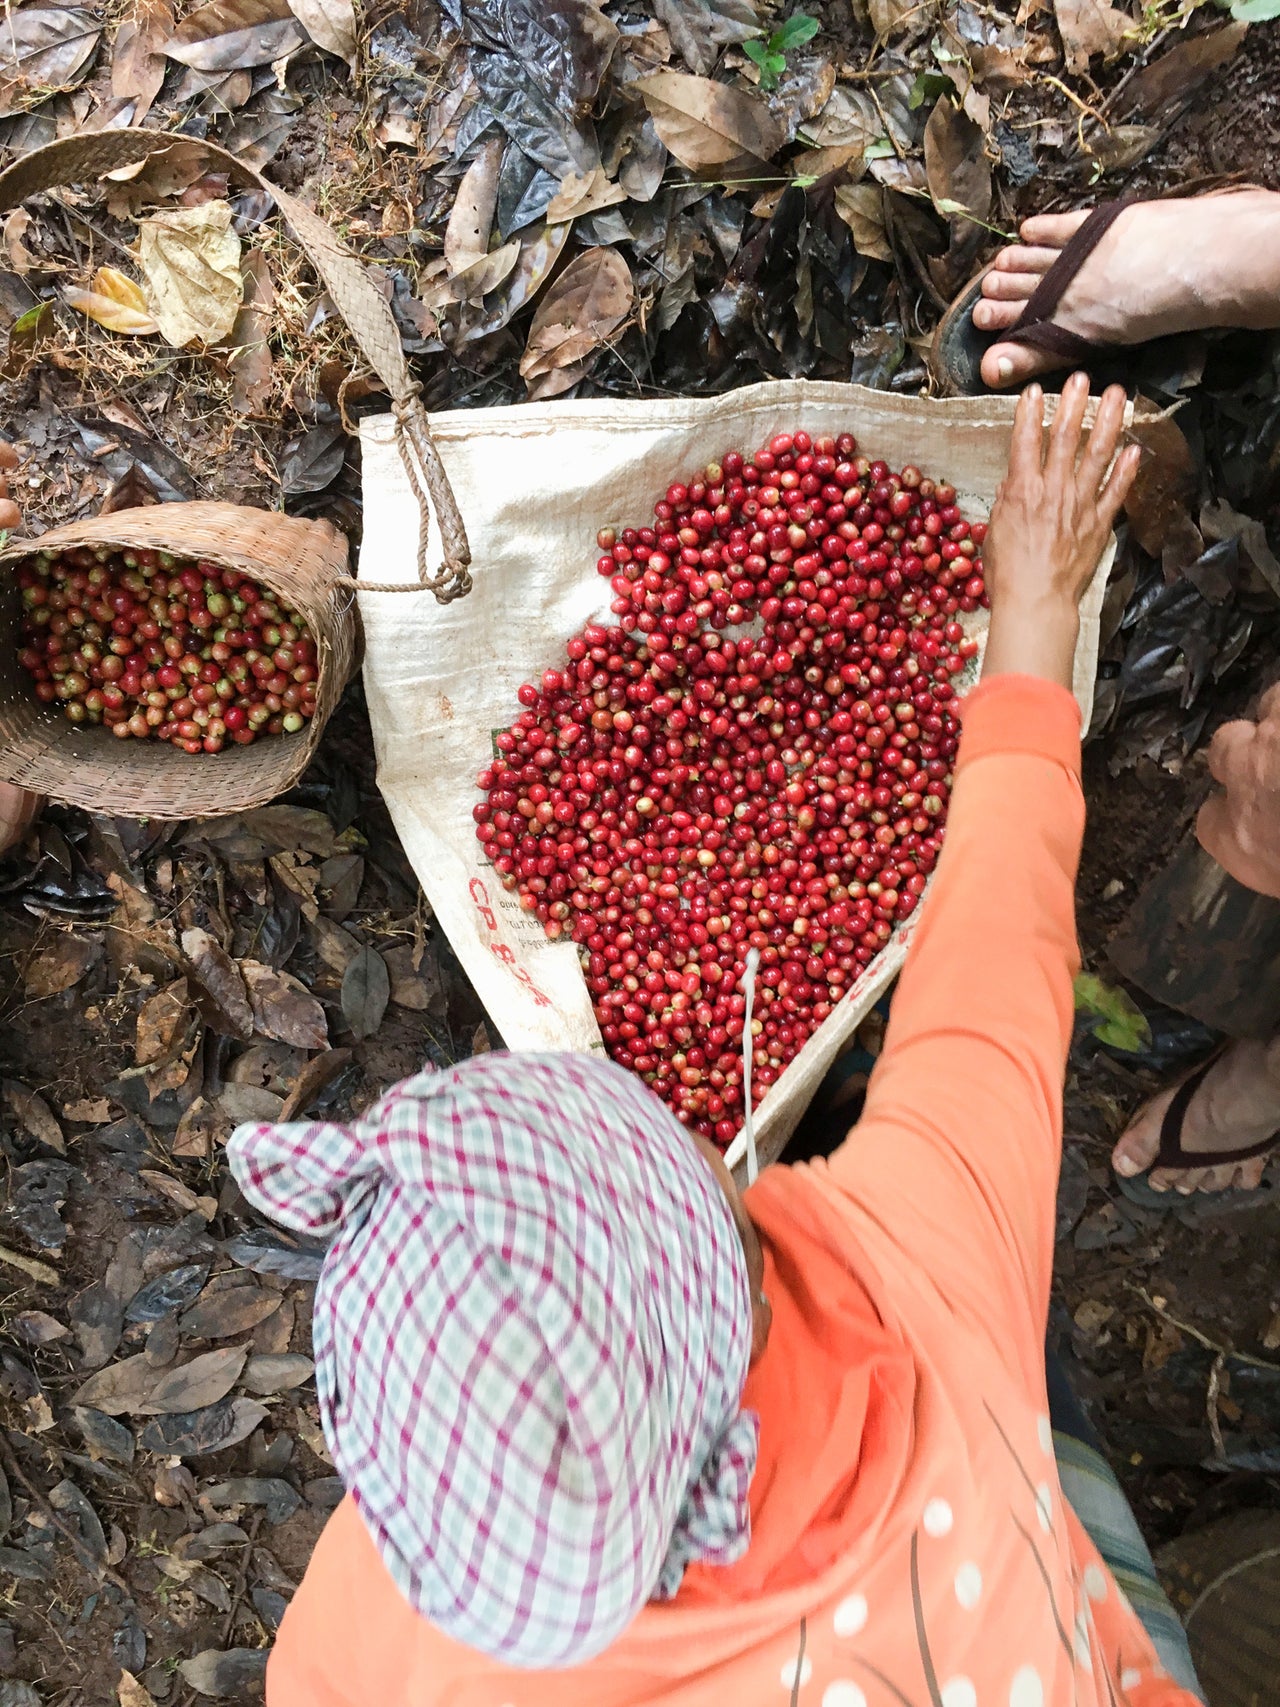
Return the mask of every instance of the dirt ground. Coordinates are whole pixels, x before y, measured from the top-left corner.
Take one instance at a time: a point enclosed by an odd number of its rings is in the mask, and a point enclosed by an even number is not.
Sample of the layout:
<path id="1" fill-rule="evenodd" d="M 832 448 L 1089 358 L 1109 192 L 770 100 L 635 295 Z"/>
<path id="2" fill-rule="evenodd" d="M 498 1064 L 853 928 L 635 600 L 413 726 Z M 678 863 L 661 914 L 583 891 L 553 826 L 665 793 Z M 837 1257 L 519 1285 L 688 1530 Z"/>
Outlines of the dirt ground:
<path id="1" fill-rule="evenodd" d="M 30 846 L 0 869 L 0 1140 L 9 1188 L 0 1224 L 0 1705 L 107 1707 L 125 1667 L 163 1707 L 190 1707 L 212 1675 L 179 1669 L 205 1654 L 224 1698 L 255 1698 L 266 1647 L 339 1491 L 319 1433 L 309 1367 L 309 1305 L 318 1256 L 262 1229 L 229 1183 L 218 1146 L 237 1118 L 278 1115 L 307 1054 L 297 1040 L 319 1018 L 334 1049 L 309 1107 L 341 1119 L 428 1058 L 443 1063 L 498 1044 L 429 912 L 377 794 L 363 701 L 351 688 L 304 782 L 277 808 L 215 825 L 145 825 L 53 808 Z M 1280 1505 L 1280 1205 L 1195 1225 L 1134 1211 L 1117 1199 L 1106 1154 L 1128 1116 L 1173 1069 L 1205 1052 L 1210 1035 L 1152 1011 L 1154 1045 L 1138 1057 L 1100 1047 L 1082 1025 L 1069 1079 L 1053 1331 L 1154 1545 L 1236 1508 Z M 1091 747 L 1086 765 L 1090 818 L 1079 896 L 1085 963 L 1111 980 L 1104 949 L 1138 889 L 1185 831 L 1205 783 L 1201 759 L 1115 761 L 1133 726 L 1130 712 Z M 2 381 L 0 429 L 47 452 L 43 472 L 19 495 L 49 522 L 119 472 L 102 443 L 132 430 L 172 382 L 164 371 L 114 376 L 37 363 Z M 226 374 L 192 381 L 163 419 L 205 495 L 276 505 L 292 444 L 339 418 L 320 328 L 304 385 L 276 372 L 275 418 L 225 430 Z M 1161 189 L 1213 172 L 1280 183 L 1280 29 L 1257 28 L 1228 69 L 1208 79 L 1124 187 Z M 237 1056 L 182 983 L 182 933 L 205 930 L 271 972 L 287 1022 Z M 175 1371 L 179 1347 L 228 1369 L 241 1351 L 258 1365 L 256 1399 L 221 1384 L 192 1388 L 187 1409 L 121 1423 L 113 1393 L 90 1385 L 113 1360 L 136 1357 L 139 1380 Z M 350 158 L 366 116 L 342 99 L 302 112 L 273 170 L 284 185 L 301 186 L 327 154 Z M 1277 622 L 1261 613 L 1195 741 L 1277 672 Z M 509 380 L 444 362 L 426 372 L 433 403 L 507 400 Z M 351 439 L 324 497 L 292 496 L 358 532 L 358 454 Z M 390 996 L 370 1028 L 346 977 L 354 959 L 372 949 L 392 965 Z M 1021 205 L 1060 206 L 1080 185 L 1046 175 Z M 87 385 L 108 415 L 96 441 L 80 430 Z"/>

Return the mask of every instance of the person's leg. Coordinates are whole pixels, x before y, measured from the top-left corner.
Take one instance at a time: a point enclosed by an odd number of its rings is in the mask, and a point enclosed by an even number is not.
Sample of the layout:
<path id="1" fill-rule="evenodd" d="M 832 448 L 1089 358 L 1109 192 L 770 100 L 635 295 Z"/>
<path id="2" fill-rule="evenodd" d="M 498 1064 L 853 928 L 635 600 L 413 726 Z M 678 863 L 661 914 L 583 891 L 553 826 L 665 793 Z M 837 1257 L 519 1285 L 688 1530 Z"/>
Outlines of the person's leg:
<path id="1" fill-rule="evenodd" d="M 1153 1560 L 1129 1503 L 1104 1455 L 1100 1441 L 1072 1391 L 1064 1370 L 1051 1348 L 1046 1347 L 1046 1368 L 1050 1418 L 1060 1482 L 1066 1498 L 1137 1614 L 1169 1676 L 1204 1701 L 1181 1622 L 1158 1581 Z"/>
<path id="2" fill-rule="evenodd" d="M 1188 1104 L 1182 1128 L 1182 1149 L 1205 1158 L 1203 1166 L 1181 1169 L 1160 1168 L 1152 1172 L 1149 1183 L 1156 1190 L 1185 1194 L 1257 1188 L 1269 1160 L 1265 1155 L 1245 1162 L 1214 1165 L 1213 1152 L 1239 1149 L 1262 1142 L 1280 1131 L 1280 1037 L 1267 1042 L 1244 1040 L 1232 1043 L 1212 1066 Z M 1164 1115 L 1178 1088 L 1176 1084 L 1166 1088 L 1141 1110 L 1113 1149 L 1112 1162 L 1118 1174 L 1130 1179 L 1150 1168 L 1157 1154 Z"/>
<path id="3" fill-rule="evenodd" d="M 1200 327 L 1280 327 L 1280 193 L 1249 189 L 1192 198 L 1139 203 L 1120 214 L 1068 287 L 1053 318 L 1056 323 L 1096 342 L 1125 345 Z M 998 332 L 1014 326 L 1038 283 L 1087 216 L 1087 212 L 1032 217 L 1020 227 L 1021 242 L 1000 252 L 983 282 L 983 296 L 973 308 L 973 324 L 984 333 Z M 982 357 L 982 376 L 990 387 L 1019 386 L 1038 372 L 1064 364 L 1045 352 L 1012 343 L 996 343 Z"/>

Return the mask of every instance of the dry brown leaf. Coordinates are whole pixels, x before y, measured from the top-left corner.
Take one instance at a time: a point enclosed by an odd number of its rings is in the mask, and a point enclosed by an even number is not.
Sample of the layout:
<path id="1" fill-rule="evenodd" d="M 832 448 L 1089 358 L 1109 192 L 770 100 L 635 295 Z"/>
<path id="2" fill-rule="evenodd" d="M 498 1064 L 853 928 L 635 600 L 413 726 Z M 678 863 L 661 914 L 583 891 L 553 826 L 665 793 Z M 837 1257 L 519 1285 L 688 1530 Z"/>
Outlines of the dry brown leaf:
<path id="1" fill-rule="evenodd" d="M 354 69 L 357 49 L 356 21 L 352 0 L 288 0 L 290 9 L 318 47 L 344 60 Z"/>
<path id="2" fill-rule="evenodd" d="M 157 1170 L 142 1168 L 137 1172 L 140 1179 L 186 1214 L 198 1211 L 207 1221 L 212 1221 L 217 1212 L 216 1200 L 208 1196 L 199 1196 L 182 1182 Z"/>
<path id="3" fill-rule="evenodd" d="M 186 978 L 178 978 L 144 1002 L 138 1014 L 136 1028 L 135 1062 L 139 1065 L 150 1065 L 165 1059 L 183 1038 L 192 1013 Z"/>
<path id="4" fill-rule="evenodd" d="M 1178 528 L 1190 522 L 1189 507 L 1195 499 L 1199 483 L 1198 465 L 1188 440 L 1175 420 L 1163 417 L 1135 419 L 1131 437 L 1142 446 L 1143 454 L 1136 477 L 1125 501 L 1125 513 L 1135 540 L 1147 554 L 1159 559 Z"/>
<path id="5" fill-rule="evenodd" d="M 342 1072 L 351 1058 L 351 1049 L 340 1048 L 324 1051 L 311 1058 L 299 1073 L 279 1115 L 281 1122 L 296 1120 L 300 1114 L 304 1113 L 318 1093 Z"/>
<path id="6" fill-rule="evenodd" d="M 487 256 L 498 191 L 499 177 L 505 142 L 503 136 L 494 136 L 481 148 L 460 182 L 444 235 L 444 254 L 450 274 L 459 274 Z"/>
<path id="7" fill-rule="evenodd" d="M 598 246 L 583 252 L 565 269 L 548 292 L 534 316 L 520 370 L 533 395 L 535 380 L 551 378 L 551 385 L 539 388 L 535 395 L 550 396 L 575 382 L 573 370 L 615 332 L 631 311 L 634 293 L 630 271 L 618 251 Z"/>
<path id="8" fill-rule="evenodd" d="M 926 177 L 930 194 L 938 211 L 953 220 L 966 213 L 974 220 L 984 221 L 990 212 L 992 193 L 990 166 L 985 157 L 981 130 L 964 112 L 945 99 L 940 99 L 934 106 L 925 129 L 924 150 Z"/>
<path id="9" fill-rule="evenodd" d="M 145 1351 L 112 1364 L 90 1376 L 72 1397 L 71 1404 L 101 1411 L 111 1417 L 135 1412 L 146 1400 L 156 1382 L 156 1369 L 148 1362 Z"/>
<path id="10" fill-rule="evenodd" d="M 232 223 L 232 209 L 226 200 L 212 200 L 195 207 L 168 211 L 139 222 L 138 259 L 147 282 L 148 301 L 163 336 L 172 346 L 181 347 L 193 342 L 214 343 L 227 337 L 233 329 L 241 300 L 240 240 Z"/>
<path id="11" fill-rule="evenodd" d="M 478 301 L 505 281 L 514 269 L 519 258 L 521 249 L 521 239 L 517 235 L 497 249 L 486 254 L 453 276 L 450 282 L 455 300 L 473 302 Z"/>
<path id="12" fill-rule="evenodd" d="M 256 1033 L 305 1049 L 325 1048 L 328 1044 L 327 1020 L 321 1005 L 294 977 L 258 962 L 246 960 L 239 963 L 248 991 Z"/>
<path id="13" fill-rule="evenodd" d="M 232 349 L 228 364 L 233 379 L 232 406 L 242 415 L 253 416 L 260 413 L 271 391 L 272 361 L 269 339 L 275 296 L 274 285 L 265 252 L 255 249 L 245 255 L 242 267 L 242 301 L 229 338 Z"/>
<path id="14" fill-rule="evenodd" d="M 1206 78 L 1232 58 L 1242 43 L 1249 26 L 1244 23 L 1232 22 L 1219 29 L 1185 39 L 1141 69 L 1124 88 L 1120 106 L 1122 113 L 1137 110 L 1153 116 L 1201 86 Z"/>
<path id="15" fill-rule="evenodd" d="M 708 78 L 663 70 L 636 81 L 633 86 L 645 101 L 661 141 L 681 164 L 694 171 L 713 169 L 748 156 L 767 162 L 783 145 L 786 139 L 783 127 L 758 96 Z"/>
<path id="16" fill-rule="evenodd" d="M 239 1378 L 248 1356 L 248 1346 L 222 1348 L 199 1355 L 186 1364 L 162 1374 L 147 1393 L 143 1402 L 133 1408 L 135 1415 L 173 1414 L 198 1410 L 215 1403 L 231 1391 Z"/>
<path id="17" fill-rule="evenodd" d="M 619 184 L 611 183 L 602 166 L 596 166 L 590 174 L 568 174 L 546 210 L 545 219 L 549 225 L 575 219 L 627 200 L 627 193 Z"/>
<path id="18" fill-rule="evenodd" d="M 32 215 L 24 208 L 19 207 L 12 210 L 5 219 L 3 229 L 3 241 L 10 268 L 21 277 L 42 266 L 25 246 L 23 240 L 32 223 Z"/>
<path id="19" fill-rule="evenodd" d="M 253 1033 L 253 1016 L 241 976 L 236 964 L 210 933 L 197 926 L 182 932 L 182 947 L 198 986 L 194 994 L 208 1024 L 224 1035 L 248 1042 Z"/>
<path id="20" fill-rule="evenodd" d="M 96 1098 L 75 1100 L 64 1104 L 61 1111 L 65 1119 L 79 1123 L 102 1125 L 110 1120 L 110 1104 L 104 1096 Z"/>
<path id="21" fill-rule="evenodd" d="M 868 258 L 892 262 L 893 254 L 885 235 L 882 188 L 877 183 L 861 183 L 854 185 L 839 185 L 834 192 L 836 212 L 849 228 L 856 251 Z"/>
<path id="22" fill-rule="evenodd" d="M 49 1105 L 44 1098 L 17 1080 L 5 1079 L 2 1086 L 4 1104 L 32 1138 L 61 1154 L 66 1154 L 65 1140 L 60 1126 Z"/>
<path id="23" fill-rule="evenodd" d="M 133 102 L 128 121 L 133 128 L 141 125 L 162 85 L 167 68 L 162 45 L 174 30 L 173 10 L 169 0 L 141 0 L 120 23 L 112 46 L 111 87 L 116 100 Z"/>
<path id="24" fill-rule="evenodd" d="M 868 0 L 868 10 L 871 23 L 878 39 L 882 41 L 905 34 L 919 35 L 930 27 L 937 15 L 937 7 L 933 0 Z"/>
<path id="25" fill-rule="evenodd" d="M 101 956 L 102 950 L 99 943 L 63 932 L 28 962 L 24 974 L 24 993 L 30 999 L 43 999 L 75 986 Z"/>
<path id="26" fill-rule="evenodd" d="M 164 54 L 199 71 L 230 72 L 274 63 L 307 43 L 307 32 L 291 11 L 287 0 L 211 0 L 187 15 L 164 44 Z"/>
<path id="27" fill-rule="evenodd" d="M 180 1319 L 179 1326 L 183 1335 L 202 1340 L 229 1338 L 252 1329 L 276 1312 L 280 1303 L 280 1294 L 261 1285 L 253 1276 L 242 1271 L 232 1271 L 215 1277 L 205 1287 L 195 1302 Z"/>
<path id="28" fill-rule="evenodd" d="M 104 266 L 96 270 L 89 289 L 64 287 L 62 293 L 64 299 L 70 306 L 109 330 L 130 335 L 151 335 L 159 329 L 157 322 L 148 309 L 146 297 L 138 284 L 116 269 Z"/>
<path id="29" fill-rule="evenodd" d="M 156 1707 L 155 1699 L 143 1684 L 128 1669 L 122 1669 L 121 1676 L 117 1687 L 118 1707 Z"/>
<path id="30" fill-rule="evenodd" d="M 311 1378 L 315 1367 L 311 1359 L 300 1354 L 281 1353 L 254 1356 L 248 1360 L 242 1375 L 242 1385 L 250 1393 L 265 1396 L 293 1389 Z"/>
<path id="31" fill-rule="evenodd" d="M 1054 7 L 1068 70 L 1077 75 L 1086 72 L 1091 58 L 1100 55 L 1108 59 L 1116 54 L 1126 36 L 1134 33 L 1137 27 L 1128 14 L 1111 6 L 1106 0 L 1054 0 Z"/>

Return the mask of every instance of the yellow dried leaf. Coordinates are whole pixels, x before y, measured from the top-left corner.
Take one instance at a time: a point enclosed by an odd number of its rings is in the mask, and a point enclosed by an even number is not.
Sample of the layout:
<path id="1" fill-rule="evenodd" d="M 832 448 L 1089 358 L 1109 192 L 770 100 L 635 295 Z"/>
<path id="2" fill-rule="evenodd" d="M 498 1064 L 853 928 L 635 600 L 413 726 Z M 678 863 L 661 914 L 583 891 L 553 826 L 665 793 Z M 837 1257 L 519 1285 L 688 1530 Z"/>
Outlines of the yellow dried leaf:
<path id="1" fill-rule="evenodd" d="M 241 244 L 232 222 L 232 209 L 225 200 L 214 200 L 193 207 L 164 212 L 139 222 L 138 259 L 147 282 L 149 302 L 163 337 L 177 348 L 198 341 L 209 344 L 226 338 L 232 332 L 241 300 Z"/>
<path id="2" fill-rule="evenodd" d="M 89 289 L 65 288 L 62 294 L 67 304 L 109 330 L 129 335 L 149 335 L 159 330 L 158 323 L 149 311 L 146 298 L 138 284 L 116 269 L 104 266 L 96 270 Z"/>

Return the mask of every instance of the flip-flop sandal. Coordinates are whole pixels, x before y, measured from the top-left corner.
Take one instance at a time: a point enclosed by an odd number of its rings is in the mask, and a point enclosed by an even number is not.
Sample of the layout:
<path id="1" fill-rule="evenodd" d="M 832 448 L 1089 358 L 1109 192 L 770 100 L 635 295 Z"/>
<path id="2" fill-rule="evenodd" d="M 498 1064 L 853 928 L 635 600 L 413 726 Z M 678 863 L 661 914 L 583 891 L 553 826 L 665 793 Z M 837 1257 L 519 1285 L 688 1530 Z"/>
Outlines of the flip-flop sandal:
<path id="1" fill-rule="evenodd" d="M 1096 368 L 1100 363 L 1120 363 L 1137 347 L 1092 341 L 1053 323 L 1051 318 L 1066 291 L 1120 212 L 1140 202 L 1174 198 L 1187 199 L 1258 188 L 1240 174 L 1202 175 L 1154 196 L 1125 198 L 1100 204 L 1090 213 L 1043 276 L 1013 328 L 997 332 L 982 332 L 973 323 L 972 310 L 982 294 L 982 283 L 989 266 L 968 283 L 952 303 L 936 331 L 929 366 L 943 395 L 979 395 L 992 392 L 980 374 L 980 363 L 988 348 L 996 342 L 1018 343 L 1050 353 L 1066 367 Z"/>
<path id="2" fill-rule="evenodd" d="M 1179 1085 L 1162 1119 L 1159 1147 L 1150 1168 L 1136 1176 L 1114 1175 L 1122 1195 L 1129 1201 L 1145 1209 L 1167 1213 L 1181 1210 L 1201 1219 L 1240 1211 L 1277 1200 L 1276 1183 L 1269 1181 L 1252 1190 L 1230 1189 L 1219 1192 L 1198 1191 L 1185 1195 L 1172 1188 L 1159 1192 L 1150 1183 L 1150 1173 L 1163 1168 L 1202 1168 L 1241 1163 L 1268 1154 L 1280 1144 L 1280 1130 L 1264 1141 L 1230 1150 L 1211 1152 L 1189 1152 L 1181 1144 L 1185 1117 L 1193 1097 L 1224 1052 L 1225 1045 L 1209 1056 Z"/>
<path id="3" fill-rule="evenodd" d="M 1118 351 L 1120 347 L 1094 342 L 1051 321 L 1064 294 L 1115 219 L 1138 198 L 1101 203 L 1086 218 L 1041 279 L 1014 327 L 996 332 L 983 332 L 973 322 L 973 308 L 982 296 L 982 282 L 992 267 L 985 267 L 955 298 L 937 329 L 931 354 L 931 368 L 942 392 L 948 395 L 976 395 L 992 390 L 981 377 L 980 364 L 987 350 L 995 343 L 1018 343 L 1051 354 L 1065 366 L 1086 366 Z"/>

